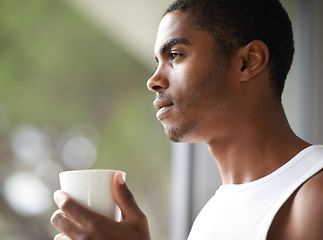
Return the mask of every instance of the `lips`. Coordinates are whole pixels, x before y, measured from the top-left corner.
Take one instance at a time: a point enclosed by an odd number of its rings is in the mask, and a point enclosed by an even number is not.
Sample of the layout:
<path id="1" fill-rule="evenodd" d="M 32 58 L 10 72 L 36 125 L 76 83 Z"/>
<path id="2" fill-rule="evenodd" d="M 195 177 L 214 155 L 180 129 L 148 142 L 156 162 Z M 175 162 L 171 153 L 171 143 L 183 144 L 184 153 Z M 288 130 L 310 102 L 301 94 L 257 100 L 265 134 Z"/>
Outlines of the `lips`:
<path id="1" fill-rule="evenodd" d="M 174 106 L 174 103 L 172 101 L 165 99 L 166 100 L 160 99 L 156 99 L 153 104 L 154 104 L 154 107 L 158 110 L 156 114 L 156 117 L 159 119 L 161 119 L 161 115 L 162 115 L 169 110 Z"/>
<path id="2" fill-rule="evenodd" d="M 153 103 L 155 108 L 158 110 L 159 110 L 164 107 L 168 107 L 174 105 L 172 104 L 174 103 L 169 100 L 156 99 Z"/>

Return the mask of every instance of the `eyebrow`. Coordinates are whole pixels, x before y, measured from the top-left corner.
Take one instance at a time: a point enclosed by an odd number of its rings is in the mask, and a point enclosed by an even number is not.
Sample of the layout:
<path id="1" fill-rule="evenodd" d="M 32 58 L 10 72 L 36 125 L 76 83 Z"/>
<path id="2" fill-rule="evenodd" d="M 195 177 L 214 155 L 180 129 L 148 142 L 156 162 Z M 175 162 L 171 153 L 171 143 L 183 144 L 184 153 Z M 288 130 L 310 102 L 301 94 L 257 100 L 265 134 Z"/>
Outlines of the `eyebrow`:
<path id="1" fill-rule="evenodd" d="M 161 53 L 159 54 L 163 54 L 167 52 L 171 47 L 175 45 L 180 44 L 190 45 L 190 43 L 187 39 L 183 38 L 173 38 L 171 39 L 170 39 L 161 47 L 159 52 Z"/>

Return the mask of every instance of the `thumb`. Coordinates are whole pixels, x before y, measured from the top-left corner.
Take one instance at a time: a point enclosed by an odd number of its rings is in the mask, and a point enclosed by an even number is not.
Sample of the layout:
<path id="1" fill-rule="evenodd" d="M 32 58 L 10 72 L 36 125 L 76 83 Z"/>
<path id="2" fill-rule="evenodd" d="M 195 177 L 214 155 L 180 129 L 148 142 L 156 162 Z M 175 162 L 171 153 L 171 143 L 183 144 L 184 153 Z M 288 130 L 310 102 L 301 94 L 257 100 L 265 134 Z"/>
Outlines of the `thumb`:
<path id="1" fill-rule="evenodd" d="M 112 189 L 114 198 L 121 211 L 123 220 L 130 221 L 135 221 L 140 219 L 145 216 L 144 215 L 138 206 L 135 200 L 133 195 L 128 188 L 123 178 L 121 173 L 116 173 L 114 176 Z"/>

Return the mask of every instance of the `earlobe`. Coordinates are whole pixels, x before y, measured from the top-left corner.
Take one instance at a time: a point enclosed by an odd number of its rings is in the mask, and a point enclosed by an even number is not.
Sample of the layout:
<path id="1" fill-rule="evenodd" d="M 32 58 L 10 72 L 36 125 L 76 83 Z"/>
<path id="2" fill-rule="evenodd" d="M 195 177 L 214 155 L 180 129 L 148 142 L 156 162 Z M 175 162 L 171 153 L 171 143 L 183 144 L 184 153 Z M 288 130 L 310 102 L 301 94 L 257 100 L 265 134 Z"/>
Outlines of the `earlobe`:
<path id="1" fill-rule="evenodd" d="M 269 52 L 268 48 L 265 43 L 259 40 L 253 40 L 248 44 L 240 49 L 240 71 L 241 77 L 240 81 L 246 81 L 250 79 L 262 71 L 267 67 L 269 59 Z"/>

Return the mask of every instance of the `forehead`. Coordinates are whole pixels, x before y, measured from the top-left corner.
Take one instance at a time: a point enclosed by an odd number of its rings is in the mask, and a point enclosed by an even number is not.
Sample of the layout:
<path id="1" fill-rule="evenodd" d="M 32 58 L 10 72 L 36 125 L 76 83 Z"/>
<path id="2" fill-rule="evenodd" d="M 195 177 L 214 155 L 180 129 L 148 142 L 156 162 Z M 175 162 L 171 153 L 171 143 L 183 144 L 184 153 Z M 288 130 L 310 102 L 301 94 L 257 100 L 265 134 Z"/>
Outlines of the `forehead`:
<path id="1" fill-rule="evenodd" d="M 155 53 L 158 53 L 163 46 L 172 39 L 184 39 L 188 41 L 192 45 L 206 44 L 206 47 L 213 45 L 213 36 L 209 33 L 207 31 L 199 30 L 192 25 L 190 20 L 188 14 L 177 11 L 173 11 L 165 15 L 161 21 L 158 29 L 156 41 L 155 46 Z"/>

